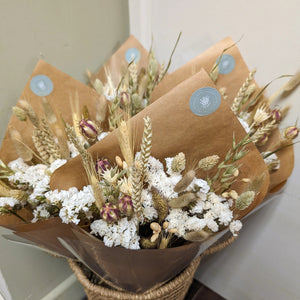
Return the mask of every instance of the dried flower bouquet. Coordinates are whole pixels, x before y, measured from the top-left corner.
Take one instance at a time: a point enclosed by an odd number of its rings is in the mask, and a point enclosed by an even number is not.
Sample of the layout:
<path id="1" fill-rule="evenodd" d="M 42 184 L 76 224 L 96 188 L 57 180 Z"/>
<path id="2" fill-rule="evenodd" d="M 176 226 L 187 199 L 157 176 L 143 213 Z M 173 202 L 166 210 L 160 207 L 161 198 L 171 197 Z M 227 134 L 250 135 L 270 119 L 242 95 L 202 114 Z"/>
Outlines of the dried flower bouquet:
<path id="1" fill-rule="evenodd" d="M 291 159 L 293 139 L 300 133 L 296 125 L 285 129 L 282 138 L 278 136 L 277 126 L 288 110 L 272 107 L 273 99 L 266 99 L 253 81 L 254 71 L 248 71 L 244 83 L 245 66 L 235 45 L 217 45 L 198 60 L 197 69 L 188 70 L 184 67 L 170 74 L 158 64 L 151 49 L 146 60 L 147 53 L 132 36 L 116 53 L 119 58 L 130 50 L 136 55 L 117 65 L 113 57 L 98 77 L 89 73 L 90 82 L 96 91 L 90 89 L 43 62 L 39 63 L 21 98 L 13 110 L 14 114 L 1 149 L 1 195 L 0 200 L 1 224 L 15 230 L 16 234 L 50 251 L 82 262 L 104 279 L 130 291 L 143 292 L 156 284 L 170 279 L 184 269 L 199 252 L 201 243 L 208 241 L 217 233 L 229 228 L 233 235 L 237 235 L 242 226 L 241 219 L 262 201 L 269 190 L 275 188 L 288 177 L 293 166 L 280 164 L 280 160 Z M 293 89 L 300 81 L 297 73 L 279 93 Z M 227 76 L 232 72 L 235 80 L 232 85 Z M 272 175 L 277 172 L 281 174 L 272 182 Z M 28 224 L 17 223 L 17 219 L 32 223 Z M 70 104 L 61 101 L 70 97 Z M 275 155 L 288 150 L 282 157 Z M 175 267 L 172 262 L 171 257 L 178 262 Z M 140 55 L 140 64 L 136 59 Z"/>

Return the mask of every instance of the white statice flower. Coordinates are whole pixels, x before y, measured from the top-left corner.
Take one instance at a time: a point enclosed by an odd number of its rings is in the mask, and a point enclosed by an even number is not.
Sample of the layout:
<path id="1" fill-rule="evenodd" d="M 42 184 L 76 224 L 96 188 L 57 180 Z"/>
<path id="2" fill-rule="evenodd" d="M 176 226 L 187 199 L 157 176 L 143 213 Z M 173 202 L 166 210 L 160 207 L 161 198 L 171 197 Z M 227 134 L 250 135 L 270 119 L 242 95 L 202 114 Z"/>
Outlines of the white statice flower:
<path id="1" fill-rule="evenodd" d="M 193 217 L 188 217 L 188 218 L 185 225 L 186 230 L 193 231 L 199 231 L 203 229 L 207 225 L 207 221 L 206 220 L 202 218 L 202 219 L 195 216 L 191 216 Z"/>
<path id="2" fill-rule="evenodd" d="M 193 207 L 194 208 L 190 209 L 190 213 L 195 214 L 199 214 L 203 213 L 205 204 L 205 201 L 201 200 L 197 200 L 197 201 Z"/>
<path id="3" fill-rule="evenodd" d="M 26 172 L 26 171 L 29 167 L 29 165 L 28 165 L 24 162 L 22 158 L 19 158 L 15 160 L 8 163 L 8 167 L 14 171 L 15 172 L 22 172 L 22 173 Z"/>
<path id="4" fill-rule="evenodd" d="M 208 184 L 205 180 L 201 179 L 195 177 L 193 181 L 191 183 L 186 190 L 189 191 L 194 191 L 198 188 L 200 188 L 200 192 L 207 194 L 209 192 L 210 188 Z"/>
<path id="5" fill-rule="evenodd" d="M 102 132 L 98 135 L 97 140 L 99 141 L 105 138 L 109 133 L 107 132 Z"/>
<path id="6" fill-rule="evenodd" d="M 78 189 L 74 187 L 71 188 L 67 191 L 60 191 L 56 190 L 47 192 L 45 196 L 51 204 L 61 207 L 59 214 L 60 218 L 61 218 L 63 223 L 67 223 L 67 224 L 71 222 L 77 224 L 80 222 L 79 215 L 80 213 L 84 213 L 88 219 L 92 217 L 90 211 L 90 207 L 94 204 L 95 200 L 91 186 L 85 186 L 82 190 L 78 191 Z"/>
<path id="7" fill-rule="evenodd" d="M 42 205 L 38 205 L 33 211 L 34 218 L 33 218 L 31 222 L 34 223 L 40 220 L 44 220 L 49 218 L 50 216 L 50 214 L 47 209 L 48 205 L 49 204 L 40 204 Z"/>
<path id="8" fill-rule="evenodd" d="M 149 185 L 149 190 L 153 187 L 157 189 L 162 196 L 168 199 L 177 197 L 179 195 L 173 191 L 175 186 L 182 177 L 180 174 L 171 176 L 167 176 L 167 175 L 164 170 L 163 164 L 157 159 L 154 159 L 156 158 L 150 156 L 149 161 L 149 167 L 147 175 L 147 181 Z"/>
<path id="9" fill-rule="evenodd" d="M 230 231 L 231 231 L 234 236 L 237 236 L 239 231 L 241 230 L 242 226 L 242 222 L 238 220 L 235 220 L 231 222 L 229 226 Z"/>
<path id="10" fill-rule="evenodd" d="M 126 217 L 121 219 L 116 223 L 108 223 L 102 219 L 92 222 L 90 226 L 91 230 L 91 234 L 102 237 L 104 243 L 107 247 L 120 246 L 129 249 L 140 249 L 139 242 L 140 238 L 137 231 L 137 219 L 133 217 L 130 221 Z"/>
<path id="11" fill-rule="evenodd" d="M 180 236 L 184 236 L 186 229 L 186 223 L 189 217 L 187 212 L 180 209 L 170 209 L 169 214 L 166 219 L 169 223 L 169 224 L 168 228 L 173 229 L 177 229 L 177 231 L 176 235 Z"/>
<path id="12" fill-rule="evenodd" d="M 141 200 L 143 207 L 143 214 L 146 219 L 150 221 L 154 219 L 158 218 L 158 214 L 156 209 L 154 208 L 153 204 L 152 195 L 151 191 L 147 190 L 143 190 L 141 194 Z"/>
<path id="13" fill-rule="evenodd" d="M 17 199 L 10 197 L 0 197 L 0 208 L 2 207 L 6 208 L 10 207 L 12 208 L 16 205 L 20 204 L 20 203 Z M 0 209 L 0 213 L 1 215 L 1 211 Z"/>
<path id="14" fill-rule="evenodd" d="M 233 214 L 229 207 L 228 203 L 222 203 L 221 202 L 213 204 L 211 210 L 213 214 L 222 226 L 223 225 L 228 226 L 231 221 L 232 221 L 233 215 Z"/>
<path id="15" fill-rule="evenodd" d="M 213 232 L 217 232 L 219 229 L 218 223 L 212 219 L 206 219 L 206 224 L 209 229 Z"/>
<path id="16" fill-rule="evenodd" d="M 246 121 L 249 116 L 249 114 L 245 114 L 243 117 L 243 118 L 238 117 L 238 119 L 240 123 L 243 127 L 247 134 L 248 133 L 250 132 L 250 128 L 247 122 L 248 121 Z"/>
<path id="17" fill-rule="evenodd" d="M 264 158 L 265 164 L 268 166 L 272 166 L 272 170 L 278 170 L 280 167 L 280 161 L 278 157 L 275 153 L 272 154 L 268 156 L 269 157 Z M 265 152 L 261 154 L 266 155 L 270 153 L 271 152 Z"/>

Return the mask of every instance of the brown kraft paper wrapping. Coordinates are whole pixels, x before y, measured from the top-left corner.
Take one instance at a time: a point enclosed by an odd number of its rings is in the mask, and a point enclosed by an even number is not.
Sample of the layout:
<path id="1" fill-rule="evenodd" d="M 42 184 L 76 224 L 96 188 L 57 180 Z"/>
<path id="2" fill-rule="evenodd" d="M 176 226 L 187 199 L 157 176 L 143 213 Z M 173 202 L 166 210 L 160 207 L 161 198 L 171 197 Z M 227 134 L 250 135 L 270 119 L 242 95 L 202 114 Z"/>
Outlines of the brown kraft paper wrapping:
<path id="1" fill-rule="evenodd" d="M 236 141 L 241 140 L 246 134 L 244 130 L 226 102 L 223 99 L 219 108 L 213 113 L 207 116 L 199 117 L 192 113 L 189 107 L 189 100 L 192 94 L 201 87 L 214 87 L 213 83 L 205 71 L 201 71 L 177 86 L 172 90 L 146 108 L 130 120 L 131 128 L 135 129 L 134 134 L 137 145 L 140 143 L 144 125 L 143 118 L 147 116 L 151 117 L 153 132 L 152 149 L 151 154 L 162 161 L 167 157 L 173 156 L 180 152 L 184 152 L 186 156 L 188 165 L 202 158 L 210 155 L 217 154 L 223 160 L 227 152 L 232 146 L 232 137 L 235 132 Z M 262 174 L 265 174 L 260 191 L 255 201 L 247 210 L 242 212 L 241 217 L 246 214 L 262 201 L 268 189 L 269 183 L 269 179 L 268 170 L 260 154 L 255 146 L 252 143 L 247 146 L 250 151 L 239 163 L 243 165 L 240 170 L 240 178 L 246 177 L 252 179 Z M 83 177 L 84 171 L 80 157 L 76 157 L 54 172 L 51 178 L 51 189 L 67 189 L 73 186 L 80 188 L 87 183 Z M 94 159 L 104 156 L 108 158 L 113 162 L 116 155 L 121 155 L 117 137 L 118 130 L 115 130 L 105 138 L 90 148 L 89 150 Z M 239 193 L 247 188 L 244 183 L 238 182 L 233 186 Z M 204 178 L 206 174 L 199 173 L 198 176 Z"/>
<path id="2" fill-rule="evenodd" d="M 156 100 L 169 91 L 181 82 L 185 80 L 203 68 L 209 73 L 223 50 L 233 45 L 234 41 L 229 37 L 227 37 L 187 63 L 172 73 L 166 75 L 162 81 L 158 85 L 153 92 L 151 98 L 151 102 Z M 234 46 L 226 51 L 226 54 L 229 54 L 233 56 L 235 61 L 235 67 L 229 74 L 220 74 L 215 84 L 218 89 L 226 86 L 226 93 L 228 96 L 226 102 L 231 105 L 238 91 L 249 74 L 249 70 L 242 57 L 237 46 Z M 280 169 L 270 174 L 270 185 L 269 190 L 270 192 L 275 191 L 284 183 L 291 174 L 294 166 L 294 150 L 292 146 L 276 153 L 280 161 Z M 275 129 L 274 132 L 264 148 L 270 150 L 275 150 L 274 146 L 278 145 L 280 134 L 278 129 Z"/>
<path id="3" fill-rule="evenodd" d="M 87 105 L 93 118 L 95 114 L 96 104 L 100 96 L 92 89 L 43 61 L 41 59 L 36 66 L 19 99 L 25 99 L 31 104 L 33 108 L 40 116 L 43 114 L 43 110 L 41 102 L 41 97 L 36 95 L 31 91 L 30 84 L 31 78 L 37 75 L 45 75 L 49 77 L 53 84 L 53 91 L 46 97 L 49 102 L 58 115 L 62 115 L 63 119 L 71 124 L 72 124 L 71 108 L 69 100 L 71 96 L 74 100 L 77 92 L 81 109 L 83 105 Z M 18 158 L 10 138 L 9 128 L 15 128 L 20 132 L 26 145 L 35 150 L 32 140 L 33 127 L 30 121 L 21 122 L 12 114 L 0 151 L 0 159 L 6 163 L 7 163 Z M 4 216 L 0 216 L 0 225 L 19 223 L 22 221 L 14 216 Z M 23 209 L 21 212 L 21 216 L 28 220 L 32 220 L 32 213 Z M 104 122 L 104 127 L 108 128 L 107 122 Z"/>
<path id="4" fill-rule="evenodd" d="M 93 79 L 97 78 L 101 80 L 104 85 L 107 81 L 107 75 L 106 77 L 105 67 L 110 74 L 115 87 L 119 84 L 123 71 L 127 67 L 128 63 L 125 57 L 127 50 L 131 48 L 136 48 L 140 54 L 140 58 L 137 65 L 139 71 L 143 67 L 147 67 L 148 52 L 136 38 L 132 35 L 131 35 L 112 56 L 99 71 L 99 72 L 94 75 Z"/>
<path id="5" fill-rule="evenodd" d="M 163 249 L 150 249 L 132 250 L 119 247 L 106 247 L 102 241 L 87 233 L 74 224 L 62 224 L 60 218 L 55 218 L 32 224 L 26 224 L 16 225 L 11 227 L 15 232 L 15 234 L 32 242 L 44 249 L 52 251 L 74 259 L 73 253 L 76 253 L 76 257 L 92 270 L 103 278 L 113 283 L 119 287 L 132 292 L 143 292 L 157 284 L 170 280 L 188 266 L 198 253 L 200 245 L 199 243 L 189 243 L 180 247 Z M 67 249 L 59 242 L 58 237 L 66 243 L 72 248 L 72 253 Z"/>

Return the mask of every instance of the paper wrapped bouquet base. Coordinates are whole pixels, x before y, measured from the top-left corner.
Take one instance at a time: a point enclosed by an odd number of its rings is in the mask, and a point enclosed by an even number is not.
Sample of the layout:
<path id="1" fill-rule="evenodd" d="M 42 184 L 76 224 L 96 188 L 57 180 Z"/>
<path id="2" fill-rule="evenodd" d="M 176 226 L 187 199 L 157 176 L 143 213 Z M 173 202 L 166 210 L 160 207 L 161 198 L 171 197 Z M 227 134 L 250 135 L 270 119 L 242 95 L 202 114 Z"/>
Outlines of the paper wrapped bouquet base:
<path id="1" fill-rule="evenodd" d="M 84 289 L 89 300 L 96 299 L 101 299 L 105 300 L 111 299 L 130 300 L 134 299 L 139 300 L 148 300 L 155 299 L 166 300 L 173 299 L 180 300 L 184 299 L 187 292 L 193 280 L 194 273 L 199 265 L 201 260 L 201 255 L 192 261 L 192 262 L 186 269 L 173 279 L 166 283 L 160 286 L 155 287 L 150 290 L 140 294 L 117 290 L 116 288 L 112 288 L 108 286 L 101 285 L 92 283 L 88 277 L 88 273 L 84 271 L 81 265 L 69 259 L 69 264 L 71 268 L 75 274 L 77 278 L 84 288 Z"/>

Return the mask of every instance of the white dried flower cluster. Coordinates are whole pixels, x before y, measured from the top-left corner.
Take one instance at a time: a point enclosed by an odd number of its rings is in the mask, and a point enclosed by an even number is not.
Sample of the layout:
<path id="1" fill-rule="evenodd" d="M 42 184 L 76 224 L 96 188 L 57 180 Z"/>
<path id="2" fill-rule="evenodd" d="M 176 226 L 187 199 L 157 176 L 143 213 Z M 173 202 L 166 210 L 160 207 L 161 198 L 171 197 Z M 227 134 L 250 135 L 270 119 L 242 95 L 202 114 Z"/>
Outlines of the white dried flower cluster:
<path id="1" fill-rule="evenodd" d="M 229 226 L 230 231 L 231 231 L 234 236 L 237 236 L 237 233 L 241 230 L 242 226 L 242 222 L 238 220 L 235 220 L 231 222 Z"/>
<path id="2" fill-rule="evenodd" d="M 2 207 L 6 208 L 10 207 L 12 208 L 16 205 L 21 203 L 16 199 L 11 197 L 0 197 L 0 208 Z M 1 211 L 0 209 L 0 213 L 1 215 Z"/>
<path id="3" fill-rule="evenodd" d="M 59 214 L 60 218 L 61 218 L 63 223 L 68 223 L 72 222 L 78 224 L 80 220 L 79 216 L 82 212 L 87 218 L 91 218 L 92 216 L 90 209 L 95 200 L 91 186 L 84 186 L 83 190 L 77 191 L 79 190 L 75 187 L 70 188 L 68 191 L 64 190 L 60 191 L 56 190 L 47 192 L 45 196 L 50 203 L 59 207 L 61 207 Z"/>
<path id="4" fill-rule="evenodd" d="M 49 204 L 40 204 L 42 205 L 38 205 L 33 211 L 34 218 L 30 221 L 33 223 L 34 223 L 40 220 L 44 220 L 49 218 L 50 216 L 50 214 L 47 209 L 48 205 Z"/>
<path id="5" fill-rule="evenodd" d="M 171 176 L 169 176 L 165 173 L 163 165 L 159 160 L 151 156 L 150 155 L 149 162 L 149 169 L 148 169 L 146 181 L 147 181 L 149 185 L 148 189 L 151 190 L 152 187 L 156 188 L 162 196 L 168 199 L 173 198 L 179 196 L 174 192 L 174 188 L 177 183 L 181 180 L 182 176 L 181 174 L 174 174 Z"/>
<path id="6" fill-rule="evenodd" d="M 14 172 L 14 174 L 8 177 L 8 180 L 16 185 L 20 188 L 29 188 L 33 190 L 29 197 L 29 201 L 32 203 L 38 203 L 37 197 L 42 196 L 49 190 L 50 175 L 59 167 L 66 163 L 66 160 L 60 159 L 56 160 L 51 164 L 49 168 L 43 164 L 39 164 L 31 166 L 27 165 L 20 157 L 18 159 L 9 163 L 8 165 Z"/>
<path id="7" fill-rule="evenodd" d="M 140 237 L 138 236 L 137 229 L 137 219 L 135 218 L 129 220 L 126 218 L 122 218 L 115 224 L 110 224 L 103 220 L 97 220 L 90 224 L 91 234 L 98 235 L 103 238 L 104 244 L 108 247 L 118 246 L 122 246 L 128 249 L 140 249 L 139 242 Z"/>
<path id="8" fill-rule="evenodd" d="M 141 199 L 143 206 L 143 214 L 146 219 L 150 221 L 156 219 L 158 216 L 157 210 L 153 207 L 152 193 L 148 190 L 143 190 L 141 195 Z"/>
<path id="9" fill-rule="evenodd" d="M 196 203 L 194 207 L 187 212 L 180 209 L 171 209 L 169 214 L 166 220 L 170 223 L 169 228 L 173 228 L 177 229 L 177 236 L 184 236 L 185 233 L 191 231 L 197 231 L 201 230 L 207 226 L 211 231 L 216 232 L 219 230 L 219 225 L 228 226 L 233 219 L 233 215 L 229 204 L 226 200 L 219 196 L 213 193 L 206 194 L 202 192 L 197 194 L 199 198 Z"/>
<path id="10" fill-rule="evenodd" d="M 275 153 L 272 154 L 268 156 L 269 157 L 264 158 L 265 164 L 268 166 L 272 166 L 272 170 L 278 170 L 280 167 L 280 161 L 278 157 Z M 261 154 L 263 155 L 267 155 L 271 152 L 265 152 L 263 153 Z"/>

